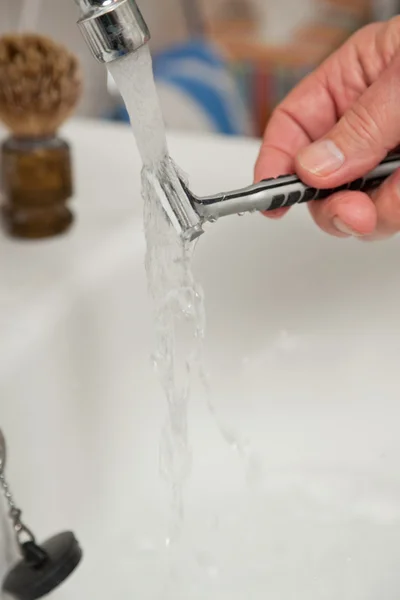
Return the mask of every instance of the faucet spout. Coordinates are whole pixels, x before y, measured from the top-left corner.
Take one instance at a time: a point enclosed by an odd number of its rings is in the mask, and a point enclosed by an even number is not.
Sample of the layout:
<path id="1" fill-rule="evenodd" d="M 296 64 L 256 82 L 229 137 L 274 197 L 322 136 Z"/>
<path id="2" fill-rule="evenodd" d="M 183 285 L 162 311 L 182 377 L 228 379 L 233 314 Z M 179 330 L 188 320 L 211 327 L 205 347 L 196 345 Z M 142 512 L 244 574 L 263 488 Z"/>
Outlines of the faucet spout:
<path id="1" fill-rule="evenodd" d="M 101 63 L 110 63 L 136 51 L 150 41 L 150 33 L 146 23 L 135 0 L 75 0 L 80 10 L 80 17 L 78 24 L 85 40 L 95 58 Z"/>

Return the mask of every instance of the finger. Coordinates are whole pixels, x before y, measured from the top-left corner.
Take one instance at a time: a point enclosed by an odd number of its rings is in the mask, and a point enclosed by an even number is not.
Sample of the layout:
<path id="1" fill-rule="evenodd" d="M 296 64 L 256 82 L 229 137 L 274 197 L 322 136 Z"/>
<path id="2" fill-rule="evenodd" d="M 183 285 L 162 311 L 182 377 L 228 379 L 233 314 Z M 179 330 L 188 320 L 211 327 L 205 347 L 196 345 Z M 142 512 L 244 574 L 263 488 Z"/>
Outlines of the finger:
<path id="1" fill-rule="evenodd" d="M 400 121 L 397 115 L 400 90 L 400 55 L 375 83 L 371 85 L 353 106 L 349 108 L 340 120 L 327 135 L 300 151 L 296 159 L 297 172 L 308 184 L 317 187 L 335 187 L 362 176 L 377 165 L 387 154 L 391 150 L 396 147 L 400 139 Z"/>
<path id="2" fill-rule="evenodd" d="M 336 237 L 362 237 L 371 235 L 375 232 L 377 224 L 377 210 L 373 201 L 368 195 L 361 192 L 345 191 L 334 194 L 327 199 L 322 201 L 314 201 L 309 204 L 309 209 L 314 220 L 321 229 L 327 233 Z"/>
<path id="3" fill-rule="evenodd" d="M 359 99 L 373 81 L 377 79 L 391 61 L 400 44 L 395 34 L 399 31 L 399 18 L 385 23 L 372 24 L 360 30 L 307 77 L 290 93 L 274 112 L 266 130 L 255 172 L 255 181 L 294 171 L 295 163 L 293 158 L 301 148 L 326 135 L 334 126 L 342 115 Z"/>
<path id="4" fill-rule="evenodd" d="M 302 148 L 328 131 L 335 124 L 336 116 L 334 102 L 322 80 L 314 73 L 303 81 L 298 87 L 294 89 L 278 108 L 274 112 L 266 129 L 263 142 L 255 169 L 255 180 L 259 181 L 265 178 L 274 177 L 294 171 L 296 153 Z"/>
<path id="5" fill-rule="evenodd" d="M 315 73 L 300 84 L 275 111 L 266 130 L 262 147 L 255 168 L 255 181 L 295 172 L 295 156 L 297 151 L 309 144 L 316 135 L 327 130 L 333 123 L 335 119 L 335 111 L 333 101 L 318 75 Z M 269 211 L 262 214 L 270 218 L 281 218 L 289 209 L 279 209 L 275 211 Z M 302 122 L 296 120 L 295 110 L 302 116 Z"/>
<path id="6" fill-rule="evenodd" d="M 269 145 L 264 144 L 257 162 L 255 170 L 255 181 L 257 182 L 272 177 L 277 177 L 280 175 L 293 172 L 294 164 L 294 158 L 286 153 L 281 151 L 277 148 L 270 147 Z M 279 219 L 285 215 L 290 209 L 282 208 L 270 211 L 265 211 L 261 214 L 271 219 Z M 276 115 L 271 120 L 272 126 Z M 265 137 L 269 136 L 267 128 Z"/>
<path id="7" fill-rule="evenodd" d="M 273 115 L 265 133 L 264 140 L 255 168 L 254 178 L 256 182 L 273 177 L 277 177 L 280 175 L 294 172 L 294 156 L 287 151 L 273 145 L 270 141 L 275 139 L 275 129 L 282 127 L 282 131 L 286 132 L 287 140 L 285 143 L 289 143 L 290 136 L 296 137 L 300 132 L 294 131 L 289 122 L 287 127 L 284 121 L 288 118 L 278 108 Z M 263 212 L 264 216 L 275 219 L 279 219 L 290 210 L 283 208 L 274 210 Z M 296 147 L 300 148 L 308 142 L 304 140 L 296 143 Z"/>
<path id="8" fill-rule="evenodd" d="M 371 193 L 370 197 L 360 192 L 343 192 L 335 194 L 325 201 L 310 203 L 310 211 L 316 223 L 326 232 L 339 237 L 353 236 L 361 238 L 366 241 L 374 241 L 386 239 L 400 232 L 400 170 L 399 170 L 384 182 L 381 187 Z"/>
<path id="9" fill-rule="evenodd" d="M 267 217 L 271 219 L 278 220 L 281 218 L 288 212 L 289 208 L 278 208 L 280 209 L 276 209 L 267 211 L 262 211 L 262 214 Z"/>
<path id="10" fill-rule="evenodd" d="M 378 240 L 385 239 L 394 235 L 400 231 L 400 169 L 382 184 L 382 186 L 373 192 L 372 196 L 377 212 L 377 225 L 376 229 L 368 239 L 373 240 Z"/>

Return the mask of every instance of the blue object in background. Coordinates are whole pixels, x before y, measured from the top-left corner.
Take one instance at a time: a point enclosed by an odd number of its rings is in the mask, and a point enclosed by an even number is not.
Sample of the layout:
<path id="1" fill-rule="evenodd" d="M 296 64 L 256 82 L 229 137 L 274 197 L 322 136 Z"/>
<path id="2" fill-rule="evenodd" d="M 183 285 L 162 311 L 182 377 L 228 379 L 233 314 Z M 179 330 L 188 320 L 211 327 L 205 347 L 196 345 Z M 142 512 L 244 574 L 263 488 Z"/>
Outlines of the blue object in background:
<path id="1" fill-rule="evenodd" d="M 192 122 L 192 128 L 204 130 L 205 126 L 209 131 L 229 135 L 252 135 L 251 119 L 235 80 L 230 71 L 229 67 L 213 47 L 201 40 L 195 40 L 169 49 L 154 58 L 153 63 L 156 84 L 159 88 L 161 103 L 167 124 L 172 123 L 174 127 L 179 127 L 179 114 L 185 110 Z M 113 118 L 129 122 L 128 116 L 124 107 L 119 107 Z M 187 118 L 182 128 L 190 129 L 191 125 Z M 163 101 L 169 94 L 173 100 L 169 104 Z"/>

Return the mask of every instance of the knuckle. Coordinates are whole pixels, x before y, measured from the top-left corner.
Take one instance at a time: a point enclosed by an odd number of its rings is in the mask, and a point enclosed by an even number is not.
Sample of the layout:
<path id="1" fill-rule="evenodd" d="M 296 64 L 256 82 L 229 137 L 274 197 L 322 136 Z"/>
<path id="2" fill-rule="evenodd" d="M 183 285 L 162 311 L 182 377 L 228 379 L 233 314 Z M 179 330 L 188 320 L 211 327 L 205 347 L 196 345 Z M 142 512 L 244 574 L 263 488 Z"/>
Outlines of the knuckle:
<path id="1" fill-rule="evenodd" d="M 355 149 L 361 149 L 382 148 L 382 137 L 381 128 L 379 124 L 379 119 L 378 110 L 373 108 L 364 106 L 360 101 L 350 109 L 342 119 L 341 126 L 344 135 L 346 139 L 346 143 Z"/>
<path id="2" fill-rule="evenodd" d="M 398 14 L 387 22 L 384 27 L 381 38 L 378 42 L 378 47 L 384 61 L 385 66 L 389 64 L 400 48 L 400 17 Z"/>

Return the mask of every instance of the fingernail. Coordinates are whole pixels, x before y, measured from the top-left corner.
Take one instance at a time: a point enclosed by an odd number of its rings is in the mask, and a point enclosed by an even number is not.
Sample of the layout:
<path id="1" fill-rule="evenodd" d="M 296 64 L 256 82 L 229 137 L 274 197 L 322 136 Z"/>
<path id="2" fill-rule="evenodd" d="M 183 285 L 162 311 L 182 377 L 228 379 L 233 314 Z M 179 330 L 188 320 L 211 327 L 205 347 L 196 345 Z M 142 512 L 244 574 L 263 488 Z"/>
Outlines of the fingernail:
<path id="1" fill-rule="evenodd" d="M 316 142 L 305 148 L 299 153 L 298 158 L 300 165 L 305 169 L 316 175 L 325 176 L 332 174 L 342 166 L 345 160 L 345 157 L 339 148 L 330 140 L 324 140 L 322 141 Z"/>
<path id="2" fill-rule="evenodd" d="M 344 223 L 340 218 L 336 217 L 333 219 L 333 223 L 337 230 L 342 233 L 350 236 L 359 237 L 363 237 L 362 233 L 357 232 Z"/>

